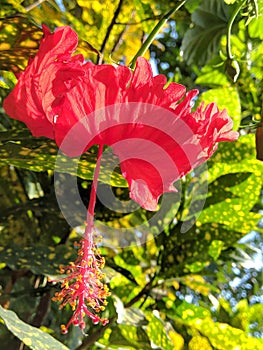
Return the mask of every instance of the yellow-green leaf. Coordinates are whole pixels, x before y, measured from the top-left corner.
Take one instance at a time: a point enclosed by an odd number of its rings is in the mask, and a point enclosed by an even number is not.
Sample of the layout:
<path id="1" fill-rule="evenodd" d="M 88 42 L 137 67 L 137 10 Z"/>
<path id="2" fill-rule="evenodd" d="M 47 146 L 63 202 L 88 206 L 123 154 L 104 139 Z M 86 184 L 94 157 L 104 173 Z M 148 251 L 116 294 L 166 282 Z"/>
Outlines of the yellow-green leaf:
<path id="1" fill-rule="evenodd" d="M 69 350 L 67 347 L 55 339 L 50 335 L 34 327 L 29 325 L 18 318 L 16 314 L 12 311 L 6 310 L 0 306 L 0 316 L 3 320 L 7 328 L 26 345 L 31 349 L 36 350 Z"/>

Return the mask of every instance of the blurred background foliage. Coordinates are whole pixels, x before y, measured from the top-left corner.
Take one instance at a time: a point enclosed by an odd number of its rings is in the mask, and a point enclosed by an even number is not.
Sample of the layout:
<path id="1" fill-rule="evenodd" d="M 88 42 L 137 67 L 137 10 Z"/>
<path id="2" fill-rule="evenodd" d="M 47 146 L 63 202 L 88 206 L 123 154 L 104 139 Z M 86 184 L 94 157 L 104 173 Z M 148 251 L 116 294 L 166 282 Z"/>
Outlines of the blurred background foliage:
<path id="1" fill-rule="evenodd" d="M 96 209 L 97 219 L 110 227 L 133 229 L 139 223 L 145 223 L 143 234 L 147 239 L 145 244 L 118 249 L 121 238 L 106 239 L 101 251 L 106 258 L 106 280 L 112 292 L 105 314 L 111 321 L 105 327 L 88 324 L 86 337 L 78 328 L 72 328 L 66 336 L 60 334 L 60 324 L 68 321 L 71 309 L 61 310 L 50 299 L 59 286 L 48 282 L 48 277 L 57 275 L 59 266 L 75 259 L 74 241 L 80 239 L 77 228 L 83 221 L 78 212 L 71 213 L 76 227 L 73 231 L 61 214 L 54 191 L 54 167 L 57 151 L 56 145 L 50 140 L 33 138 L 23 124 L 9 119 L 0 106 L 0 232 L 1 236 L 0 257 L 0 336 L 1 348 L 9 350 L 36 349 L 173 349 L 178 350 L 193 349 L 251 350 L 262 349 L 263 319 L 262 279 L 263 187 L 262 77 L 263 71 L 263 0 L 188 0 L 170 19 L 155 38 L 145 56 L 151 60 L 154 72 L 165 74 L 169 80 L 184 84 L 189 89 L 197 87 L 200 91 L 199 101 L 216 101 L 221 108 L 226 108 L 241 136 L 236 143 L 222 144 L 206 166 L 195 170 L 181 181 L 181 199 L 175 194 L 162 209 L 169 223 L 159 235 L 154 235 L 162 224 L 157 220 L 147 228 L 147 223 L 153 214 L 141 209 L 129 214 L 113 212 L 98 201 Z M 16 81 L 15 74 L 25 67 L 29 57 L 35 54 L 42 35 L 41 24 L 45 22 L 53 31 L 57 26 L 70 25 L 80 36 L 78 51 L 94 62 L 128 64 L 159 20 L 181 1 L 121 0 L 117 1 L 81 0 L 0 0 L 0 97 L 1 103 Z M 83 202 L 88 202 L 91 179 L 96 158 L 91 150 L 81 159 L 78 169 L 78 183 Z M 110 184 L 115 195 L 122 200 L 128 199 L 127 185 L 116 168 L 109 184 L 107 175 L 101 178 L 105 191 Z M 74 174 L 74 164 L 69 162 L 61 176 L 65 180 Z"/>

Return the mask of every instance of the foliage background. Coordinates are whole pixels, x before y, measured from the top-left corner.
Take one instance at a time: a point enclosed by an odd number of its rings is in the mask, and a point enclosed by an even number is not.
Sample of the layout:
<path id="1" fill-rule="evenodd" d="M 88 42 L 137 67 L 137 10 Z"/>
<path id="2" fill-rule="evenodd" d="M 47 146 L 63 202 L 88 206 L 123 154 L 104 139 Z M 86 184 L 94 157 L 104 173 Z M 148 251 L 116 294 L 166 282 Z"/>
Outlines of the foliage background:
<path id="1" fill-rule="evenodd" d="M 111 322 L 105 327 L 88 324 L 87 337 L 74 327 L 66 336 L 60 334 L 60 323 L 66 323 L 71 313 L 70 309 L 61 311 L 50 299 L 59 286 L 48 282 L 48 277 L 56 275 L 60 264 L 66 264 L 75 258 L 74 241 L 80 238 L 76 230 L 72 230 L 64 219 L 57 205 L 53 185 L 53 173 L 57 150 L 56 145 L 50 140 L 33 138 L 23 124 L 8 118 L 0 107 L 0 232 L 1 236 L 0 259 L 1 308 L 0 313 L 0 341 L 3 349 L 124 349 L 261 349 L 263 345 L 262 252 L 263 214 L 262 184 L 263 180 L 262 111 L 263 0 L 188 0 L 170 19 L 155 38 L 145 56 L 152 60 L 154 71 L 165 74 L 169 80 L 184 84 L 189 89 L 197 87 L 201 93 L 199 101 L 216 101 L 220 107 L 227 109 L 241 135 L 236 143 L 222 144 L 208 163 L 208 192 L 204 208 L 200 214 L 198 203 L 203 200 L 206 172 L 201 168 L 191 173 L 181 183 L 183 195 L 180 202 L 174 197 L 173 204 L 165 209 L 167 218 L 175 218 L 158 237 L 148 229 L 148 239 L 145 245 L 119 249 L 113 240 L 110 245 L 101 248 L 107 262 L 105 270 L 112 294 L 105 315 Z M 0 97 L 1 103 L 16 82 L 15 73 L 26 66 L 28 58 L 36 53 L 42 33 L 40 26 L 43 22 L 53 29 L 57 26 L 70 25 L 76 30 L 80 38 L 78 51 L 94 62 L 101 62 L 128 64 L 158 21 L 179 2 L 126 0 L 112 1 L 58 0 L 40 1 L 2 0 L 0 10 Z M 142 209 L 128 215 L 115 214 L 98 202 L 96 209 L 96 218 L 114 227 L 133 227 L 139 222 L 147 222 L 151 214 Z M 92 153 L 86 153 L 79 165 L 79 187 L 84 203 L 88 202 L 92 170 L 96 160 Z M 116 170 L 110 182 L 117 197 L 128 200 L 127 184 Z M 69 164 L 63 177 L 72 176 L 72 170 Z M 72 213 L 74 220 L 79 225 L 78 213 Z M 190 230 L 184 229 L 197 218 Z"/>

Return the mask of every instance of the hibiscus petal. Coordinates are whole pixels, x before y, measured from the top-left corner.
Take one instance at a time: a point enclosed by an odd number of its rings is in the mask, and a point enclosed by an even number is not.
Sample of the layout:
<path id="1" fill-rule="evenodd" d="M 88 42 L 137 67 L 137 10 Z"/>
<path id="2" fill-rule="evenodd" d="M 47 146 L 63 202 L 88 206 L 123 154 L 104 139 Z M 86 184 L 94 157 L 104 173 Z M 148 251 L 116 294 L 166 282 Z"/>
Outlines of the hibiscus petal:
<path id="1" fill-rule="evenodd" d="M 54 98 L 50 95 L 52 84 L 56 77 L 57 71 L 64 65 L 63 60 L 70 60 L 72 52 L 76 49 L 78 41 L 77 34 L 68 26 L 58 28 L 54 33 L 50 33 L 48 26 L 43 26 L 44 35 L 41 41 L 38 53 L 29 63 L 24 72 L 20 72 L 18 82 L 13 90 L 5 100 L 3 106 L 9 116 L 20 121 L 24 122 L 31 131 L 34 136 L 45 136 L 49 138 L 54 138 L 53 123 L 54 114 L 48 119 L 48 109 Z M 56 64 L 58 60 L 61 60 L 60 64 Z M 82 58 L 78 57 L 78 61 Z"/>
<path id="2" fill-rule="evenodd" d="M 137 89 L 144 85 L 151 84 L 153 75 L 150 63 L 142 57 L 138 57 L 136 63 L 136 65 L 132 79 L 130 88 L 135 89 Z"/>

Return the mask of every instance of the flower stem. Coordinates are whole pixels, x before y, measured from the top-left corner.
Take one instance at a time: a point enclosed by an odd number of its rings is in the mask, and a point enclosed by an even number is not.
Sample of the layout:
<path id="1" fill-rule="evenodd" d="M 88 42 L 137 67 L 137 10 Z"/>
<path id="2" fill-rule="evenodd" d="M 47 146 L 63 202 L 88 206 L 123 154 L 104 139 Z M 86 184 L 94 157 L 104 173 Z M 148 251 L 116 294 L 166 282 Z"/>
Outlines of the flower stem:
<path id="1" fill-rule="evenodd" d="M 156 25 L 146 39 L 141 47 L 135 55 L 129 65 L 130 68 L 133 69 L 135 68 L 136 61 L 139 56 L 143 56 L 148 49 L 151 44 L 155 38 L 155 37 L 162 28 L 167 21 L 175 12 L 179 10 L 179 8 L 183 6 L 186 1 L 187 0 L 184 0 L 177 6 L 164 15 L 162 18 Z"/>
<path id="2" fill-rule="evenodd" d="M 94 222 L 95 208 L 96 200 L 96 196 L 98 181 L 99 174 L 101 162 L 101 158 L 103 151 L 103 145 L 99 145 L 97 160 L 96 166 L 94 172 L 93 180 L 92 185 L 90 197 L 87 213 L 86 222 L 86 226 L 84 234 L 84 239 L 90 241 L 94 240 L 93 239 L 92 235 L 93 235 Z"/>

